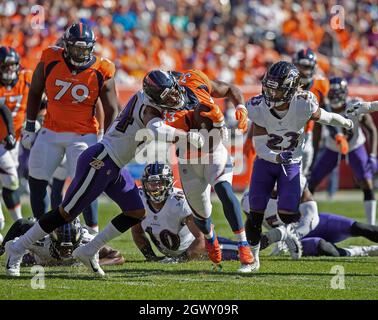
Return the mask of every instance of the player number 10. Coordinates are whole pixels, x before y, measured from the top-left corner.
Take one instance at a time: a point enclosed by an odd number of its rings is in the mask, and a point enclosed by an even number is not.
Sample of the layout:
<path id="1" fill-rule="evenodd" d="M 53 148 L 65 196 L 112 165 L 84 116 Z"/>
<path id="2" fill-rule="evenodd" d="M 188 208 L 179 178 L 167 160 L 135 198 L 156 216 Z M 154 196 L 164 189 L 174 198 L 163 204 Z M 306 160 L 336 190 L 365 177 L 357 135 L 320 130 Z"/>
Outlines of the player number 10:
<path id="1" fill-rule="evenodd" d="M 78 85 L 74 85 L 71 89 L 71 95 L 76 101 L 77 102 L 83 102 L 89 95 L 89 90 L 85 85 L 81 84 L 76 84 Z M 63 95 L 67 92 L 72 85 L 72 83 L 56 79 L 55 84 L 57 86 L 62 87 L 60 91 L 58 92 L 54 98 L 54 100 L 60 100 Z"/>

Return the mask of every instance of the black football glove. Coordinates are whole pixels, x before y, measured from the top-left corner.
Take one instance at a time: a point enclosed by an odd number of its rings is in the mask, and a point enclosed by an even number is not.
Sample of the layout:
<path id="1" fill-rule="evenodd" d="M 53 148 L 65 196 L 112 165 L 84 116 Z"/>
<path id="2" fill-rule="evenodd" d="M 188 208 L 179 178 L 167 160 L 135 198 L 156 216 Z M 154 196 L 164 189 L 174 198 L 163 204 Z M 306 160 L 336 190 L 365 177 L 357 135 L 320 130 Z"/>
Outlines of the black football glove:
<path id="1" fill-rule="evenodd" d="M 16 141 L 15 137 L 11 134 L 7 135 L 4 139 L 4 147 L 6 150 L 10 150 L 14 149 L 16 145 Z"/>

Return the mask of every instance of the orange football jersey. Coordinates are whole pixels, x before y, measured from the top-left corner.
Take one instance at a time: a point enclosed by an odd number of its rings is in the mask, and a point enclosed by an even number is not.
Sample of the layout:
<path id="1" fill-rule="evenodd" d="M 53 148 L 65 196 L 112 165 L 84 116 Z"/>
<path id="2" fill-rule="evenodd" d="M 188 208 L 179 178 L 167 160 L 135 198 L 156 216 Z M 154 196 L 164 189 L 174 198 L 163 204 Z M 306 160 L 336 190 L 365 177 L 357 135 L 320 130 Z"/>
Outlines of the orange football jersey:
<path id="1" fill-rule="evenodd" d="M 13 87 L 7 86 L 0 86 L 0 100 L 1 104 L 5 104 L 9 109 L 12 113 L 13 121 L 14 128 L 17 141 L 20 137 L 22 128 L 25 120 L 26 114 L 27 99 L 31 81 L 32 71 L 28 70 L 22 70 L 19 74 L 18 79 L 16 83 Z M 5 126 L 1 122 L 0 131 L 0 136 L 4 138 L 7 134 Z"/>
<path id="2" fill-rule="evenodd" d="M 328 79 L 318 75 L 317 74 L 314 78 L 310 88 L 306 90 L 310 91 L 315 94 L 318 100 L 319 105 L 321 106 L 324 104 L 324 100 L 328 93 L 330 85 Z M 314 127 L 314 123 L 311 119 L 307 124 L 305 128 L 305 132 L 312 132 Z"/>
<path id="3" fill-rule="evenodd" d="M 44 127 L 56 132 L 72 132 L 80 134 L 97 133 L 99 125 L 95 116 L 96 102 L 99 97 L 104 82 L 113 77 L 115 73 L 115 67 L 113 63 L 107 59 L 96 56 L 92 63 L 83 70 L 70 69 L 69 65 L 65 61 L 63 55 L 63 49 L 59 47 L 50 47 L 43 51 L 41 60 L 44 64 L 45 90 L 48 100 L 47 114 L 44 123 Z"/>
<path id="4" fill-rule="evenodd" d="M 185 106 L 185 110 L 175 111 L 166 111 L 164 115 L 167 124 L 172 126 L 186 131 L 190 130 L 193 120 L 194 108 L 200 104 L 210 106 L 215 104 L 211 96 L 212 87 L 211 86 L 211 82 L 207 76 L 203 72 L 198 70 L 193 69 L 182 72 L 182 73 L 178 81 L 180 86 L 184 87 L 186 91 L 187 96 L 189 100 L 188 105 Z"/>

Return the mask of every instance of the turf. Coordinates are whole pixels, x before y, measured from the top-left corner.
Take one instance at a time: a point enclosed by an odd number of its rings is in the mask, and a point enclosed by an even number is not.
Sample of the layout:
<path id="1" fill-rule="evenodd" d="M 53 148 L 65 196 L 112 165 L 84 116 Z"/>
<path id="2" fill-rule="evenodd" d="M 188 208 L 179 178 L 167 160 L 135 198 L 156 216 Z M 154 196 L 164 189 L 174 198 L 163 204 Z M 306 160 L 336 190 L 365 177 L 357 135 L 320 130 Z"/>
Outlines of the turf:
<path id="1" fill-rule="evenodd" d="M 129 232 L 109 244 L 122 251 L 127 261 L 124 265 L 103 267 L 108 276 L 104 279 L 92 278 L 83 267 L 53 267 L 45 268 L 45 289 L 36 290 L 31 288 L 32 275 L 29 268 L 23 268 L 20 279 L 9 279 L 3 274 L 5 257 L 0 257 L 0 299 L 146 299 L 220 299 L 224 300 L 243 299 L 378 299 L 378 257 L 330 258 L 322 257 L 304 258 L 294 262 L 289 256 L 269 257 L 269 249 L 262 252 L 261 267 L 259 274 L 237 275 L 238 262 L 224 262 L 222 272 L 213 271 L 210 262 L 202 261 L 179 264 L 164 265 L 160 263 L 146 263 L 132 241 Z M 327 211 L 345 215 L 364 222 L 363 206 L 361 202 L 319 202 L 320 211 Z M 218 233 L 223 236 L 232 236 L 224 217 L 219 204 L 215 203 L 213 217 Z M 119 211 L 115 205 L 108 203 L 100 204 L 100 227 L 104 226 Z M 345 271 L 345 289 L 331 289 L 331 282 L 334 275 L 330 270 L 335 266 L 342 266 Z M 368 245 L 373 243 L 361 238 L 353 238 L 340 243 L 340 246 L 352 245 Z M 24 207 L 25 216 L 30 215 L 30 208 Z"/>

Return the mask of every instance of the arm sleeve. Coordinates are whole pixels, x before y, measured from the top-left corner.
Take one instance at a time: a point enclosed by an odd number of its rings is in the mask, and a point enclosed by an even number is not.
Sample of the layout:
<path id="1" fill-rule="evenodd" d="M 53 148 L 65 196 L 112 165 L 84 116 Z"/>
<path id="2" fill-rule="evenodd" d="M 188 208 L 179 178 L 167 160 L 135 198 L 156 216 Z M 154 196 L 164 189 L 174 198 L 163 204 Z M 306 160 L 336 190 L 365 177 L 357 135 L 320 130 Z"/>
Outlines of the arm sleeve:
<path id="1" fill-rule="evenodd" d="M 322 124 L 334 126 L 339 127 L 343 127 L 347 129 L 351 129 L 353 128 L 353 124 L 352 120 L 344 118 L 344 117 L 336 113 L 328 112 L 320 107 L 320 118 L 316 121 Z"/>
<path id="2" fill-rule="evenodd" d="M 11 112 L 5 105 L 1 105 L 0 108 L 0 115 L 2 118 L 5 124 L 8 134 L 10 134 L 15 135 L 13 123 L 13 120 Z"/>
<path id="3" fill-rule="evenodd" d="M 263 135 L 259 136 L 255 136 L 254 135 L 253 140 L 255 147 L 256 153 L 258 157 L 270 162 L 277 163 L 277 160 L 276 160 L 278 153 L 272 150 L 267 147 L 268 136 L 266 135 Z"/>

